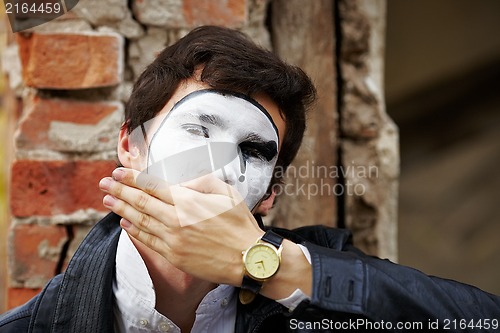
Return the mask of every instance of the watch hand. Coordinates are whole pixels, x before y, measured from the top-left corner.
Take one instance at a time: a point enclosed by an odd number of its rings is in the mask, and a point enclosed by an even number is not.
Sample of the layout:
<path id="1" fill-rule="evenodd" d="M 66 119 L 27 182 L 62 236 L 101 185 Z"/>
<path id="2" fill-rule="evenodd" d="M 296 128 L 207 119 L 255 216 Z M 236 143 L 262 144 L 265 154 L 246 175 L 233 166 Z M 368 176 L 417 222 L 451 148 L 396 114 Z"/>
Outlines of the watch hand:
<path id="1" fill-rule="evenodd" d="M 265 271 L 265 268 L 263 260 L 261 260 L 254 263 L 256 264 L 260 263 Z"/>

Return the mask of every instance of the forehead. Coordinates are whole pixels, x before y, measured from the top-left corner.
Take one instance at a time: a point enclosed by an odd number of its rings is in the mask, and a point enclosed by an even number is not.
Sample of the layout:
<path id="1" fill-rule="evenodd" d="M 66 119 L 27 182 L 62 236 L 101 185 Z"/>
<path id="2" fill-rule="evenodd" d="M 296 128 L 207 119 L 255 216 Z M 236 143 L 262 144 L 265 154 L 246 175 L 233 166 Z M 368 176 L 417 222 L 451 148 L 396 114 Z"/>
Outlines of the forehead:
<path id="1" fill-rule="evenodd" d="M 193 121 L 215 126 L 224 129 L 235 129 L 243 132 L 250 131 L 257 131 L 269 136 L 275 136 L 278 140 L 279 131 L 272 117 L 266 109 L 256 101 L 247 96 L 232 92 L 205 89 L 196 91 L 189 94 L 176 103 L 167 115 L 165 120 L 170 120 L 170 122 L 183 121 Z"/>
<path id="2" fill-rule="evenodd" d="M 180 101 L 185 97 L 191 93 L 200 90 L 204 90 L 212 88 L 208 84 L 194 78 L 189 78 L 189 79 L 182 81 L 176 89 L 171 97 L 163 108 L 159 113 L 155 120 L 164 119 L 165 115 Z M 271 98 L 264 94 L 258 94 L 251 97 L 265 108 L 272 119 L 278 131 L 279 145 L 280 147 L 286 131 L 285 122 L 277 105 Z M 161 120 L 159 122 L 155 121 L 156 125 L 152 124 L 151 130 L 157 128 Z"/>

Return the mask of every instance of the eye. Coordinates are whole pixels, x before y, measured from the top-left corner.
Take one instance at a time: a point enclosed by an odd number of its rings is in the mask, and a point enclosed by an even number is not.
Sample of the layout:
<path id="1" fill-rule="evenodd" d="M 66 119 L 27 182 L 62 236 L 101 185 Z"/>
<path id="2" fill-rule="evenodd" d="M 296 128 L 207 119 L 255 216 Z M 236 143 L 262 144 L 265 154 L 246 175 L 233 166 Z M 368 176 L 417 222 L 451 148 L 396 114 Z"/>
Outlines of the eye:
<path id="1" fill-rule="evenodd" d="M 262 153 L 258 148 L 254 147 L 251 145 L 241 144 L 240 147 L 242 154 L 245 160 L 249 158 L 256 158 L 260 160 L 265 160 L 265 158 Z"/>
<path id="2" fill-rule="evenodd" d="M 194 124 L 188 123 L 190 124 L 183 124 L 181 127 L 189 133 L 193 135 L 202 137 L 207 138 L 209 138 L 209 133 L 208 129 L 204 126 L 198 124 Z"/>
<path id="3" fill-rule="evenodd" d="M 241 150 L 242 154 L 245 159 L 252 158 L 256 158 L 265 161 L 269 162 L 276 157 L 277 153 L 277 147 L 276 142 L 272 141 L 256 140 L 258 141 L 245 141 L 240 143 L 239 147 Z"/>

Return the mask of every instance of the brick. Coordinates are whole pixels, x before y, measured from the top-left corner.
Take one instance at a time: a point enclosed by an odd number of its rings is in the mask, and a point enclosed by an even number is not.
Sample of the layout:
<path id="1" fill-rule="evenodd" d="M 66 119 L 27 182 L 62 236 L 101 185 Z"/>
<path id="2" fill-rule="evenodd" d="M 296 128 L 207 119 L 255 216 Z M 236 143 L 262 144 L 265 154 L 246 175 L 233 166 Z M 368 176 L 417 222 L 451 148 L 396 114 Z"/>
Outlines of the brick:
<path id="1" fill-rule="evenodd" d="M 34 215 L 45 216 L 50 216 L 58 214 L 68 214 L 78 210 L 91 208 L 100 211 L 106 211 L 101 203 L 103 195 L 98 188 L 98 183 L 100 179 L 111 174 L 112 170 L 116 167 L 116 162 L 107 160 L 89 161 L 80 160 L 74 161 L 44 161 L 18 160 L 13 163 L 11 175 L 10 208 L 13 215 L 19 217 L 26 217 Z"/>
<path id="2" fill-rule="evenodd" d="M 116 149 L 116 142 L 122 118 L 122 104 L 117 102 L 90 102 L 56 99 L 47 99 L 34 96 L 26 103 L 24 116 L 20 122 L 16 142 L 17 149 L 47 149 L 59 151 L 84 152 L 110 151 Z"/>
<path id="3" fill-rule="evenodd" d="M 64 243 L 68 240 L 66 230 L 64 226 L 50 225 L 46 226 L 38 225 L 17 225 L 11 229 L 11 236 L 9 240 L 9 246 L 11 250 L 10 257 L 10 273 L 11 281 L 32 288 L 38 288 L 44 286 L 50 278 L 54 276 Z"/>
<path id="4" fill-rule="evenodd" d="M 188 26 L 207 25 L 221 25 L 231 27 L 242 27 L 246 22 L 247 18 L 247 0 L 242 0 L 183 0 L 183 9 L 185 21 Z"/>
<path id="5" fill-rule="evenodd" d="M 134 14 L 138 21 L 144 24 L 168 28 L 190 28 L 200 25 L 220 25 L 237 28 L 244 26 L 247 22 L 247 0 L 147 0 L 134 0 L 133 5 Z"/>
<path id="6" fill-rule="evenodd" d="M 29 288 L 8 288 L 7 293 L 7 309 L 11 309 L 18 306 L 22 305 L 35 296 L 41 291 L 41 288 L 37 288 L 33 289 Z"/>
<path id="7" fill-rule="evenodd" d="M 74 89 L 93 88 L 117 85 L 122 81 L 123 55 L 123 41 L 121 35 L 110 33 L 32 33 L 28 34 L 20 33 L 17 38 L 24 82 L 28 86 L 43 89 Z"/>

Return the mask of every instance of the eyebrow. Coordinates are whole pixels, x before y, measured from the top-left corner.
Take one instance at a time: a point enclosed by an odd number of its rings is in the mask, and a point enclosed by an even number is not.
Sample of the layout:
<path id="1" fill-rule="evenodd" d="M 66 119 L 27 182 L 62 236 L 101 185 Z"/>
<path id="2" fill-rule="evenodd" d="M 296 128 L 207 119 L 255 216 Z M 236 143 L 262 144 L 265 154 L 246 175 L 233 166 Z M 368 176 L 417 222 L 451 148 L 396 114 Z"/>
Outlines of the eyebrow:
<path id="1" fill-rule="evenodd" d="M 278 153 L 277 146 L 276 142 L 272 140 L 267 140 L 255 132 L 250 132 L 244 139 L 244 145 L 251 147 L 258 150 L 262 154 L 264 158 L 268 161 L 272 160 Z M 224 129 L 227 127 L 222 118 L 217 115 L 211 114 L 199 114 L 197 116 L 199 121 L 208 124 Z"/>
<path id="2" fill-rule="evenodd" d="M 261 152 L 265 159 L 268 161 L 272 160 L 276 156 L 278 152 L 277 150 L 277 146 L 276 142 L 271 140 L 269 142 L 257 134 L 252 132 L 247 135 L 245 139 L 245 145 L 249 146 L 256 149 Z"/>
<path id="3" fill-rule="evenodd" d="M 199 121 L 202 122 L 216 126 L 221 128 L 225 128 L 224 123 L 220 117 L 216 115 L 210 114 L 199 114 L 198 117 Z"/>

